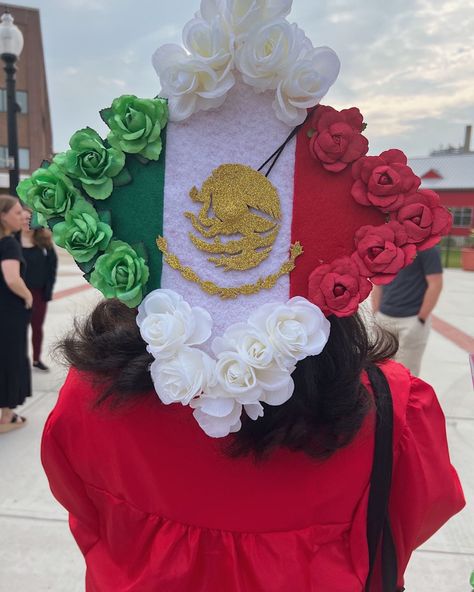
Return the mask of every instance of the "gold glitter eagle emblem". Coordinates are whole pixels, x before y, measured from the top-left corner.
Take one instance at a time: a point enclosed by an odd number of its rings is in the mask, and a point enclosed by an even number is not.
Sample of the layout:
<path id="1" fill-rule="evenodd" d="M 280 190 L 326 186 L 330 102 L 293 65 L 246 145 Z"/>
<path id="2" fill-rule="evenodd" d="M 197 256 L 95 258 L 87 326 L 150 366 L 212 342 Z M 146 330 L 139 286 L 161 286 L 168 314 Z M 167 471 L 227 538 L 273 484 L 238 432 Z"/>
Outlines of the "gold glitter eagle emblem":
<path id="1" fill-rule="evenodd" d="M 218 266 L 223 267 L 225 271 L 234 270 L 244 271 L 256 267 L 269 256 L 279 232 L 281 215 L 280 202 L 277 190 L 264 175 L 248 166 L 240 164 L 223 164 L 214 170 L 209 178 L 205 180 L 200 191 L 194 186 L 189 193 L 192 201 L 203 204 L 197 216 L 191 212 L 185 213 L 200 236 L 190 233 L 190 239 L 199 250 L 213 254 L 208 260 Z M 239 237 L 223 241 L 222 237 Z"/>

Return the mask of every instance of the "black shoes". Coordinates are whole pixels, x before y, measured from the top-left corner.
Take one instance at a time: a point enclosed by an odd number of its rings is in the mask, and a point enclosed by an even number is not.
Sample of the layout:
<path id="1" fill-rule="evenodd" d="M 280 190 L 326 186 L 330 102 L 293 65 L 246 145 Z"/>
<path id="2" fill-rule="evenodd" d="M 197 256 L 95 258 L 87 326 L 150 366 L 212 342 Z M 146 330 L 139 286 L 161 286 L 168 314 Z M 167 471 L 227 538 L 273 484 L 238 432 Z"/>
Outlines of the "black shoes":
<path id="1" fill-rule="evenodd" d="M 40 361 L 36 361 L 38 362 L 33 362 L 32 366 L 37 369 L 42 371 L 47 372 L 49 371 L 49 368 L 44 364 Z"/>

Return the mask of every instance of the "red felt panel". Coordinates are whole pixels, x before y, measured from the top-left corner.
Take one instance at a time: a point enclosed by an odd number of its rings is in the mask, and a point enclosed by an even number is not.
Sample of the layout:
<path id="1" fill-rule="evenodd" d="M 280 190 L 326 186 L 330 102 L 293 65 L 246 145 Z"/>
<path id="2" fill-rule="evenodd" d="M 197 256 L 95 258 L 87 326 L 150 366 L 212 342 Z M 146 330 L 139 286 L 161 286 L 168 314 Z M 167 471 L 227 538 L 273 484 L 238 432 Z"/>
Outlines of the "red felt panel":
<path id="1" fill-rule="evenodd" d="M 292 243 L 298 241 L 302 244 L 304 252 L 296 261 L 296 266 L 290 276 L 290 296 L 300 295 L 304 297 L 308 295 L 308 278 L 313 269 L 321 264 L 330 262 L 337 258 L 351 255 L 355 248 L 354 241 L 355 232 L 362 226 L 368 224 L 377 225 L 385 223 L 385 215 L 375 208 L 363 206 L 355 202 L 351 195 L 351 189 L 353 181 L 350 163 L 343 171 L 336 173 L 325 170 L 310 154 L 307 132 L 311 125 L 310 119 L 300 130 L 297 136 L 294 181 L 294 192 L 292 230 Z"/>

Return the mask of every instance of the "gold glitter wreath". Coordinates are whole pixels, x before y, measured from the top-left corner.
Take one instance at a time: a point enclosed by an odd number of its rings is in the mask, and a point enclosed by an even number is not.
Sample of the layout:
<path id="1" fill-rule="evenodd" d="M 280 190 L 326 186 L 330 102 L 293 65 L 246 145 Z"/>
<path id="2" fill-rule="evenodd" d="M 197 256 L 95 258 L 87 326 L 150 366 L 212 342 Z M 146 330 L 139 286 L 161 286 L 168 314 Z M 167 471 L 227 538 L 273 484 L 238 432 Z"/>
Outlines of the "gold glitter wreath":
<path id="1" fill-rule="evenodd" d="M 279 270 L 275 273 L 259 279 L 254 284 L 244 284 L 240 286 L 232 287 L 221 287 L 210 281 L 204 281 L 194 270 L 187 266 L 183 266 L 177 256 L 169 252 L 167 242 L 165 238 L 159 236 L 156 240 L 157 247 L 162 253 L 167 264 L 172 268 L 179 271 L 186 280 L 196 283 L 206 292 L 212 295 L 216 295 L 223 299 L 235 298 L 240 295 L 248 295 L 256 293 L 264 289 L 270 289 L 274 287 L 278 279 L 284 275 L 288 274 L 295 268 L 295 259 L 303 253 L 303 248 L 299 242 L 292 244 L 290 248 L 290 257 L 287 261 L 283 263 Z"/>

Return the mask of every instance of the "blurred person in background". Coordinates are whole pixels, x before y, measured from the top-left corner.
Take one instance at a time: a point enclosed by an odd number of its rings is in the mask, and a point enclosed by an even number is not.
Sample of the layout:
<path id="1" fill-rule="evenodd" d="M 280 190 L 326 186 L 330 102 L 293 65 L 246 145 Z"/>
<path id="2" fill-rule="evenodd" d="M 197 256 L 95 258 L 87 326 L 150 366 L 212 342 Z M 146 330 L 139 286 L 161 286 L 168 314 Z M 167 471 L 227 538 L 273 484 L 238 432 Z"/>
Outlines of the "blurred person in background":
<path id="1" fill-rule="evenodd" d="M 24 208 L 24 215 L 21 233 L 21 243 L 23 255 L 26 262 L 26 271 L 25 282 L 33 296 L 33 301 L 31 319 L 33 359 L 33 367 L 42 371 L 50 370 L 42 361 L 41 356 L 43 337 L 43 326 L 47 310 L 47 304 L 52 298 L 53 288 L 56 280 L 57 266 L 57 256 L 53 246 L 51 230 L 44 228 L 30 229 L 32 211 L 28 208 Z"/>
<path id="2" fill-rule="evenodd" d="M 6 195 L 0 195 L 0 325 L 1 329 L 0 348 L 0 434 L 23 426 L 27 420 L 12 411 L 18 406 L 22 404 L 31 393 L 31 383 L 30 366 L 27 353 L 27 330 L 30 319 L 33 297 L 24 280 L 26 267 L 20 244 L 13 234 L 21 230 L 24 218 L 23 208 L 17 198 Z"/>
<path id="3" fill-rule="evenodd" d="M 408 368 L 414 376 L 419 376 L 422 358 L 426 347 L 431 327 L 431 314 L 438 301 L 443 286 L 442 267 L 439 251 L 436 246 L 418 253 L 413 263 L 400 271 L 392 282 L 384 286 L 374 286 L 372 294 L 372 304 L 378 323 L 396 334 L 399 340 L 399 348 L 396 359 Z"/>

